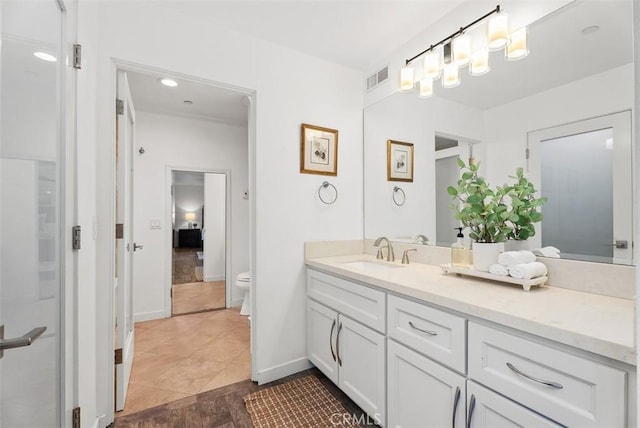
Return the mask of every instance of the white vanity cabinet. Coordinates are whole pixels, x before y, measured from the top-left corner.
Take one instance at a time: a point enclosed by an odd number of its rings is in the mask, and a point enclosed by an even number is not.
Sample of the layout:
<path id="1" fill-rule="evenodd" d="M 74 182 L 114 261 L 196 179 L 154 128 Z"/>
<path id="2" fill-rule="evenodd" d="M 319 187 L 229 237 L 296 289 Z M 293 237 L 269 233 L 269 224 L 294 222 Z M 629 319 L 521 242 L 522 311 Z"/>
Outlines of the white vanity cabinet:
<path id="1" fill-rule="evenodd" d="M 465 416 L 466 378 L 440 365 L 412 350 L 390 339 L 388 343 L 387 373 L 388 377 L 388 426 L 401 428 L 444 427 L 465 428 Z"/>
<path id="2" fill-rule="evenodd" d="M 307 283 L 309 299 L 307 299 L 307 353 L 309 360 L 329 378 L 374 420 L 383 427 L 386 421 L 386 380 L 385 371 L 386 353 L 384 329 L 385 309 L 385 294 L 361 285 L 308 269 Z M 356 321 L 347 315 L 359 315 Z M 383 323 L 376 322 L 379 318 Z"/>

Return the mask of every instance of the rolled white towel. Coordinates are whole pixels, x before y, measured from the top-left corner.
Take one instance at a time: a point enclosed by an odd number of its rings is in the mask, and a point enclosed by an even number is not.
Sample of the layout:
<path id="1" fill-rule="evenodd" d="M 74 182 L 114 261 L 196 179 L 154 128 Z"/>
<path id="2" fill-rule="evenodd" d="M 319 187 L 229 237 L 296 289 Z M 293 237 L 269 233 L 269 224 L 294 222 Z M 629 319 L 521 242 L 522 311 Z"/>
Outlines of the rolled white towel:
<path id="1" fill-rule="evenodd" d="M 494 264 L 490 266 L 489 271 L 492 274 L 503 276 L 507 276 L 509 274 L 508 269 L 506 266 L 499 264 Z"/>
<path id="2" fill-rule="evenodd" d="M 541 248 L 532 250 L 533 253 L 538 256 L 553 258 L 560 258 L 560 250 L 555 247 L 551 246 Z"/>
<path id="3" fill-rule="evenodd" d="M 547 275 L 547 266 L 540 262 L 532 262 L 530 263 L 524 263 L 511 266 L 508 269 L 509 275 L 515 278 L 522 279 L 531 279 Z"/>
<path id="4" fill-rule="evenodd" d="M 510 266 L 524 263 L 528 263 L 536 261 L 536 256 L 531 251 L 525 250 L 521 250 L 519 251 L 509 251 L 501 253 L 498 257 L 498 263 L 506 266 Z"/>

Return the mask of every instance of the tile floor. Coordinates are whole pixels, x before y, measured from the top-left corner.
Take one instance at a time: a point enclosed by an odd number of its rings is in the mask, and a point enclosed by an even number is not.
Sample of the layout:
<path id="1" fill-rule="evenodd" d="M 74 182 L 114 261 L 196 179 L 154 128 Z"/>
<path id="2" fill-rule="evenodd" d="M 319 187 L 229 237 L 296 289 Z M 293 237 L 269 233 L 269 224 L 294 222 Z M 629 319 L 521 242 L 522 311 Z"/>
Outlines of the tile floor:
<path id="1" fill-rule="evenodd" d="M 214 389 L 250 378 L 250 355 L 249 322 L 247 318 L 239 315 L 239 308 L 233 308 L 136 323 L 135 328 L 135 355 L 126 403 L 123 411 L 116 413 L 118 417 Z"/>
<path id="2" fill-rule="evenodd" d="M 197 282 L 173 285 L 172 311 L 174 315 L 190 313 L 213 309 L 225 308 L 225 281 L 215 281 L 213 282 Z"/>

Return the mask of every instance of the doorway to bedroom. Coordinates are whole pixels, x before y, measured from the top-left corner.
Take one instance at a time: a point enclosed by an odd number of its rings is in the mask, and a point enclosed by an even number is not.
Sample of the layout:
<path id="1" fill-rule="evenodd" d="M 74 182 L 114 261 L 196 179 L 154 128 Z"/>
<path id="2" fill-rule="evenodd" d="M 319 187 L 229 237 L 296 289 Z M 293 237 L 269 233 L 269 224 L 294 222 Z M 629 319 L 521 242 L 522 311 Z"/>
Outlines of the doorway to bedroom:
<path id="1" fill-rule="evenodd" d="M 197 171 L 189 171 L 173 170 L 171 190 L 172 202 L 172 315 L 178 315 L 225 308 L 226 274 L 225 270 L 226 238 L 226 175 L 222 173 L 209 173 Z"/>

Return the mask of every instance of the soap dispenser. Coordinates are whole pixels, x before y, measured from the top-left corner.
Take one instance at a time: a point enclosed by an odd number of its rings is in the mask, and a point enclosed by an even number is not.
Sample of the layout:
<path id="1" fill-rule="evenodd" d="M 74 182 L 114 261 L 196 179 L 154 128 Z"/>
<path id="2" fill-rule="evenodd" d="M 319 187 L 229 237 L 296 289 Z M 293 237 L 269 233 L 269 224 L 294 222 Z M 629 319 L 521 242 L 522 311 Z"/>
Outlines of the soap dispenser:
<path id="1" fill-rule="evenodd" d="M 472 264 L 471 255 L 472 254 L 470 250 L 464 246 L 463 240 L 464 236 L 462 232 L 463 227 L 457 227 L 458 233 L 456 242 L 452 244 L 451 249 L 451 264 L 453 267 L 470 268 Z"/>

